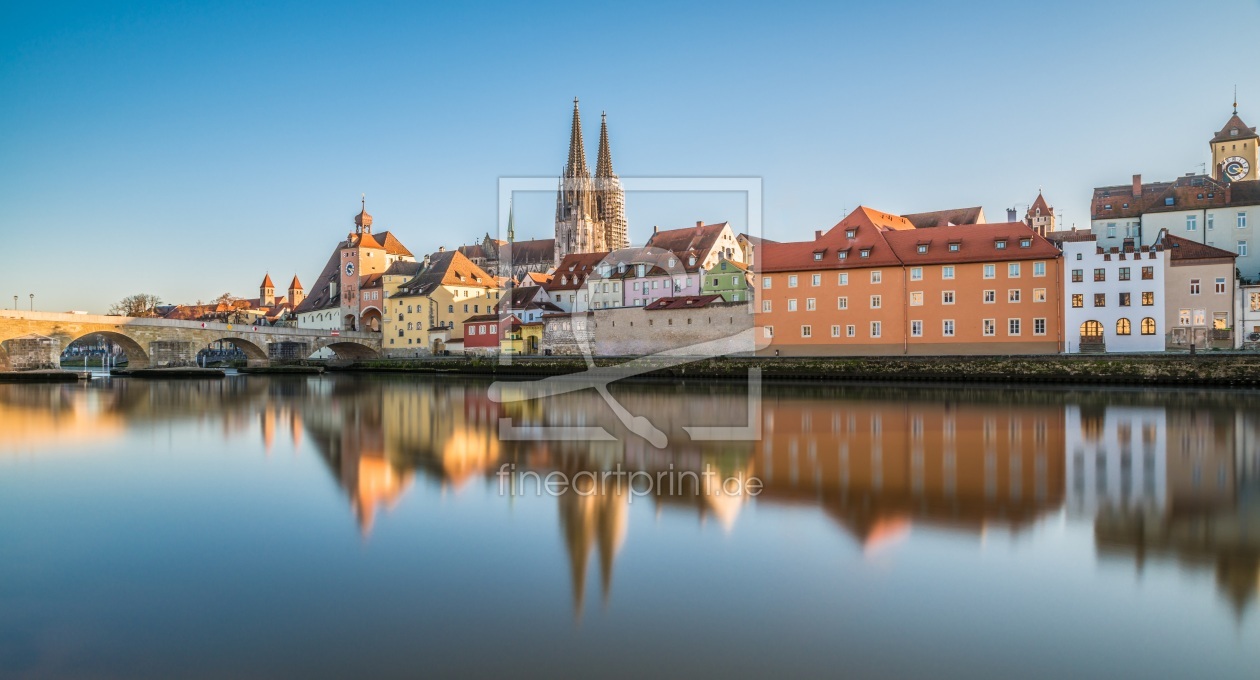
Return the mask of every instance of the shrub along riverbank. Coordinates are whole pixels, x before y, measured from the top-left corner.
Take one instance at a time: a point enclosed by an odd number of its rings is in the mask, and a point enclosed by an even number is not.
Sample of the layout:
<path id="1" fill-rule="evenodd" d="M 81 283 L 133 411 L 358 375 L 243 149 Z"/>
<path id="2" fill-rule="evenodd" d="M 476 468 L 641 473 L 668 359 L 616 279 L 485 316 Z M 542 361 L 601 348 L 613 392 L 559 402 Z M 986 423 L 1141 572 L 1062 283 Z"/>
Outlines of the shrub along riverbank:
<path id="1" fill-rule="evenodd" d="M 635 376 L 639 378 L 675 380 L 744 379 L 750 368 L 761 368 L 763 379 L 806 382 L 853 381 L 884 381 L 1149 385 L 1260 386 L 1260 355 L 1240 354 L 1203 355 L 1023 356 L 864 357 L 718 358 L 671 366 L 658 357 L 637 360 L 648 370 Z M 531 378 L 564 375 L 587 370 L 586 362 L 576 357 L 514 358 L 510 365 L 491 359 L 372 360 L 327 367 L 331 370 L 360 372 L 477 375 L 505 378 Z M 595 363 L 600 370 L 613 368 L 631 359 L 600 357 Z"/>

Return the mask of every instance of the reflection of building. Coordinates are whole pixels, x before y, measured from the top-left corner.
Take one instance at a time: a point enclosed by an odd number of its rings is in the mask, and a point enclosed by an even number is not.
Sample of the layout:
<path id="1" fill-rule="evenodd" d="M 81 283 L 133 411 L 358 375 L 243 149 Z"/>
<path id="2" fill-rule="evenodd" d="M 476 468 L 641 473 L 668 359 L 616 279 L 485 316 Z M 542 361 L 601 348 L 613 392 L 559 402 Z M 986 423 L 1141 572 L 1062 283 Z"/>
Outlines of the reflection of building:
<path id="1" fill-rule="evenodd" d="M 623 487 L 619 493 L 613 491 L 588 495 L 566 493 L 558 498 L 561 525 L 570 565 L 575 617 L 580 619 L 584 608 L 587 575 L 591 553 L 598 549 L 602 600 L 606 603 L 610 595 L 614 560 L 624 541 L 627 529 L 628 497 Z"/>
<path id="2" fill-rule="evenodd" d="M 1103 509 L 1158 512 L 1165 508 L 1167 500 L 1167 455 L 1168 429 L 1164 409 L 1153 407 L 1090 407 L 1073 404 L 1066 407 L 1065 415 L 1069 512 L 1091 516 Z"/>
<path id="3" fill-rule="evenodd" d="M 782 402 L 766 410 L 764 436 L 753 472 L 766 486 L 758 501 L 820 504 L 868 547 L 904 533 L 911 522 L 982 532 L 991 524 L 1021 528 L 1062 503 L 1064 486 L 1062 410 L 994 404 L 955 405 L 936 402 L 898 402 L 851 399 L 832 402 L 816 401 Z"/>

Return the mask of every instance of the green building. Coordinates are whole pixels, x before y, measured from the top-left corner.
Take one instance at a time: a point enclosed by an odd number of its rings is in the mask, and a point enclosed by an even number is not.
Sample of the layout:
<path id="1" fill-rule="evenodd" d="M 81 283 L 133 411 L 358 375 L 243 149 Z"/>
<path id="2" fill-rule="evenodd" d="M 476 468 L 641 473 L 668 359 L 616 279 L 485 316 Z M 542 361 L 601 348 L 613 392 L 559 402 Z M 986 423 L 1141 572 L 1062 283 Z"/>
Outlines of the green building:
<path id="1" fill-rule="evenodd" d="M 706 270 L 701 283 L 701 295 L 717 294 L 721 296 L 725 302 L 742 302 L 751 300 L 752 293 L 748 278 L 748 267 L 744 264 L 723 258 L 718 260 L 713 266 Z"/>

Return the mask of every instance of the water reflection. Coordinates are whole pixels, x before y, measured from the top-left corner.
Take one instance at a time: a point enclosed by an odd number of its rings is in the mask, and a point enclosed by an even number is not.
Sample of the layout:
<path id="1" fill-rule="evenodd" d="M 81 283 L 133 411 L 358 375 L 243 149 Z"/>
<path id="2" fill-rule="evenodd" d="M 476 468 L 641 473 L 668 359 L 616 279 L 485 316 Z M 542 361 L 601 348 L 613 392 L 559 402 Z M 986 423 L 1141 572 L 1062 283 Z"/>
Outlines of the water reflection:
<path id="1" fill-rule="evenodd" d="M 1187 569 L 1214 573 L 1217 589 L 1238 617 L 1255 604 L 1260 570 L 1260 400 L 1236 394 L 921 389 L 905 387 L 767 387 L 762 413 L 764 438 L 759 442 L 691 443 L 681 428 L 692 425 L 740 425 L 747 408 L 741 386 L 626 384 L 613 390 L 631 413 L 646 416 L 671 439 L 665 452 L 626 432 L 601 401 L 581 392 L 532 403 L 501 405 L 487 399 L 485 383 L 455 380 L 409 380 L 337 377 L 274 379 L 243 377 L 211 382 L 94 381 L 90 386 L 0 386 L 0 453 L 33 455 L 103 442 L 145 422 L 184 421 L 219 427 L 226 438 L 256 431 L 266 456 L 283 444 L 298 453 L 313 448 L 335 479 L 361 534 L 367 539 L 383 515 L 419 488 L 457 494 L 474 485 L 497 491 L 496 471 L 504 464 L 539 472 L 600 472 L 616 467 L 650 472 L 712 469 L 758 476 L 765 488 L 758 497 L 717 495 L 703 486 L 651 497 L 658 513 L 685 513 L 718 531 L 735 532 L 747 507 L 821 510 L 868 555 L 914 539 L 917 529 L 979 537 L 994 529 L 1018 536 L 1059 511 L 1070 521 L 1093 521 L 1097 555 L 1104 561 L 1130 560 L 1139 574 L 1152 560 L 1170 560 Z M 601 602 L 609 602 L 616 562 L 628 539 L 632 515 L 627 495 L 610 492 L 591 495 L 565 494 L 557 498 L 558 530 L 569 567 L 575 617 L 585 611 L 590 571 L 597 569 Z M 517 424 L 602 425 L 619 436 L 616 442 L 500 442 L 496 426 L 505 417 Z"/>

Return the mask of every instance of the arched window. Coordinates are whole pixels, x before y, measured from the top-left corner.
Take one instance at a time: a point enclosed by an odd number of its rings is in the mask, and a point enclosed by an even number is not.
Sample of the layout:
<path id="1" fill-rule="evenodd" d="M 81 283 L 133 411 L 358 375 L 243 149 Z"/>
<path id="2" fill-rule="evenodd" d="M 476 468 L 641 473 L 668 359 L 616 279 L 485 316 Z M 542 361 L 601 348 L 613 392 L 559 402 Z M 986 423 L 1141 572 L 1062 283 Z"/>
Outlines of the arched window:
<path id="1" fill-rule="evenodd" d="M 1122 318 L 1117 321 L 1116 330 L 1117 335 L 1128 336 L 1126 335 L 1131 335 L 1131 322 L 1126 318 Z"/>
<path id="2" fill-rule="evenodd" d="M 407 330 L 413 330 L 413 325 L 412 323 L 408 323 L 407 326 Z"/>
<path id="3" fill-rule="evenodd" d="M 452 305 L 448 305 L 448 313 L 454 313 L 454 306 Z"/>
<path id="4" fill-rule="evenodd" d="M 1141 335 L 1152 335 L 1156 334 L 1156 323 L 1154 319 L 1148 316 L 1141 321 Z"/>
<path id="5" fill-rule="evenodd" d="M 1095 320 L 1090 320 L 1083 323 L 1081 327 L 1081 333 L 1082 337 L 1095 338 L 1103 336 L 1103 327 L 1101 323 Z"/>

